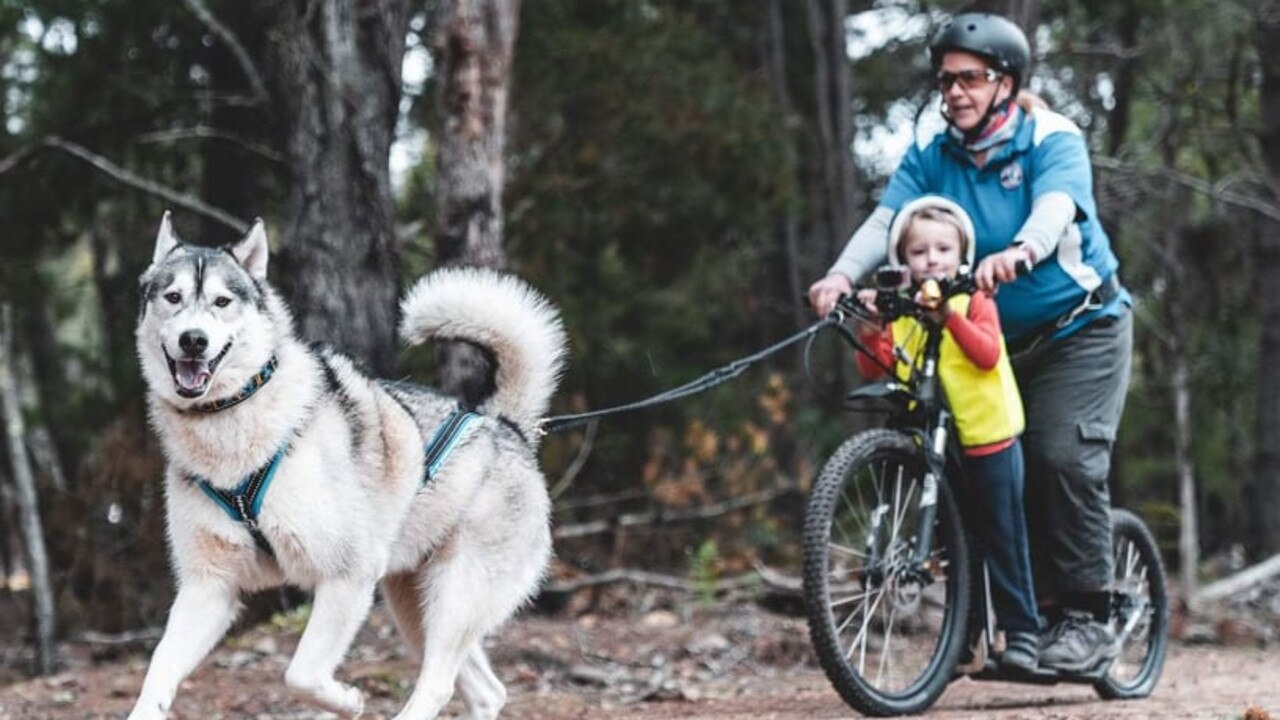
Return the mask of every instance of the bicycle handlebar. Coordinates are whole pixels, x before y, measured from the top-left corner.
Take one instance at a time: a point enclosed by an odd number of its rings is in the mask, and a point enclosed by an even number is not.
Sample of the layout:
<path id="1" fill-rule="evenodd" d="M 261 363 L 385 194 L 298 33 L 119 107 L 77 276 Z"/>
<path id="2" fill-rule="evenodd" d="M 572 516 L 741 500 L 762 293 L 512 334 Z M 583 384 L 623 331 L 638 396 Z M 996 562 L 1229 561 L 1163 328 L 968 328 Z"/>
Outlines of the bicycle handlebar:
<path id="1" fill-rule="evenodd" d="M 921 317 L 938 308 L 954 295 L 971 294 L 979 289 L 972 273 L 966 272 L 953 278 L 927 279 L 920 281 L 913 281 L 905 267 L 884 267 L 873 273 L 873 286 L 863 286 L 877 290 L 876 305 L 880 312 L 878 316 L 869 311 L 851 295 L 841 296 L 836 306 L 845 312 L 870 321 L 890 321 L 905 316 Z M 1016 277 L 1024 277 L 1034 269 L 1029 260 L 1022 260 L 1016 266 Z"/>

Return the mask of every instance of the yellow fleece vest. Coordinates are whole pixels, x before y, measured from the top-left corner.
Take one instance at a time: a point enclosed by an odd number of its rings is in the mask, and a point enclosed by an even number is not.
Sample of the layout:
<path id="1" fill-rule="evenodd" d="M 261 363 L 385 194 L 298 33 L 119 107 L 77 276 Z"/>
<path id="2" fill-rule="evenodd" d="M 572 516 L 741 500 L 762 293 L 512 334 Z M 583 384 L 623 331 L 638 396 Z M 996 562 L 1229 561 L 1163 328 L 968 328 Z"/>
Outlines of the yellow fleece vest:
<path id="1" fill-rule="evenodd" d="M 969 360 L 948 330 L 944 329 L 938 368 L 939 377 L 955 422 L 961 446 L 976 447 L 996 443 L 1019 435 L 1026 426 L 1022 403 L 1003 338 L 1000 338 L 1000 354 L 996 366 L 989 370 L 981 370 Z M 913 365 L 924 350 L 925 330 L 915 318 L 904 317 L 893 322 L 892 338 L 910 360 L 909 364 L 898 361 L 894 367 L 900 379 L 906 380 Z M 970 295 L 958 295 L 949 299 L 948 304 L 952 312 L 967 315 Z"/>

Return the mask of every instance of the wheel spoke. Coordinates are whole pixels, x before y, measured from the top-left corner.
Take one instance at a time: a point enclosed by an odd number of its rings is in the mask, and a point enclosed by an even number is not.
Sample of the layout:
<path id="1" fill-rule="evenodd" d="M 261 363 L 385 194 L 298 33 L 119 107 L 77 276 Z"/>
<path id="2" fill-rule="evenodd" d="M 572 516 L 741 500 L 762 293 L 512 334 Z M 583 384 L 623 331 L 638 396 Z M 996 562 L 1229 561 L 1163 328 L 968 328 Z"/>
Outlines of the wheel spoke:
<path id="1" fill-rule="evenodd" d="M 828 543 L 828 547 L 838 553 L 855 557 L 861 559 L 866 559 L 866 554 L 849 546 L 834 542 Z"/>
<path id="2" fill-rule="evenodd" d="M 828 606 L 833 609 L 855 601 L 864 599 L 877 591 L 874 590 L 868 590 L 861 593 L 858 593 L 838 599 L 834 599 L 828 603 Z"/>
<path id="3" fill-rule="evenodd" d="M 891 603 L 888 607 L 887 618 L 885 622 L 885 635 L 881 652 L 881 660 L 877 670 L 876 685 L 880 686 L 883 682 L 884 671 L 892 654 L 892 649 L 891 645 L 893 628 L 897 607 Z"/>
<path id="4" fill-rule="evenodd" d="M 850 649 L 845 658 L 850 659 L 855 648 L 860 647 L 859 673 L 862 674 L 865 662 L 867 631 L 870 625 L 870 621 L 886 592 L 886 586 L 881 586 L 871 606 L 863 615 L 863 621 L 858 633 L 851 644 Z"/>

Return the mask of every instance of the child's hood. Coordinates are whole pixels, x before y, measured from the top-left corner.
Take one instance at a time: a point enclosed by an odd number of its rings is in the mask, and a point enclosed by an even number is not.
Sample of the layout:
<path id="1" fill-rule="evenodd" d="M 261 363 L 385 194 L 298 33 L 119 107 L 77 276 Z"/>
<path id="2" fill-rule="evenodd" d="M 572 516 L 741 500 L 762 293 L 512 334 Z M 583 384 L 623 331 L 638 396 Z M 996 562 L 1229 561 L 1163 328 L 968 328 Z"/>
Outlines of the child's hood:
<path id="1" fill-rule="evenodd" d="M 940 195 L 924 195 L 907 203 L 897 212 L 891 225 L 888 237 L 888 262 L 890 266 L 899 267 L 903 265 L 899 259 L 897 251 L 901 238 L 907 228 L 907 220 L 916 212 L 924 208 L 936 208 L 949 212 L 959 220 L 965 237 L 966 251 L 964 265 L 972 269 L 975 257 L 976 235 L 973 223 L 968 213 L 955 201 Z"/>

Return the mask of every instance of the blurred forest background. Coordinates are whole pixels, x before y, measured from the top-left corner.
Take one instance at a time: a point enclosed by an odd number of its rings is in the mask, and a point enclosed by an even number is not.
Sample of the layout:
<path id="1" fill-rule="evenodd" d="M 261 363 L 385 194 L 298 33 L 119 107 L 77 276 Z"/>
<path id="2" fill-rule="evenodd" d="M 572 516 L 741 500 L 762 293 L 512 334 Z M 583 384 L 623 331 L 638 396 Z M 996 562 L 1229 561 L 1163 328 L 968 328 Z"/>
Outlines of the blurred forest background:
<path id="1" fill-rule="evenodd" d="M 395 299 L 406 282 L 443 263 L 501 265 L 533 281 L 563 309 L 572 355 L 555 413 L 601 408 L 654 394 L 782 338 L 812 321 L 800 299 L 871 207 L 918 124 L 938 112 L 924 44 L 959 2 L 902 0 L 261 0 L 0 0 L 0 381 L 7 441 L 0 452 L 3 635 L 32 638 L 155 627 L 170 601 L 158 448 L 147 426 L 133 343 L 137 284 L 165 208 L 186 240 L 217 245 L 237 239 L 256 215 L 266 219 L 273 245 L 272 276 L 293 303 L 304 334 L 336 344 L 382 374 L 431 379 L 435 357 L 401 357 L 393 334 Z M 1138 306 L 1134 377 L 1114 462 L 1113 497 L 1151 523 L 1187 595 L 1203 583 L 1280 552 L 1280 137 L 1280 2 L 1245 0 L 1009 0 L 979 4 L 1012 15 L 1033 37 L 1035 65 L 1029 86 L 1083 128 L 1094 154 L 1097 197 Z M 711 393 L 547 438 L 542 455 L 556 503 L 558 561 L 553 585 L 624 568 L 684 580 L 708 591 L 748 585 L 757 566 L 794 568 L 804 491 L 825 453 L 860 424 L 838 402 L 853 381 L 852 359 L 831 336 L 816 343 L 809 370 L 799 350 L 783 354 Z"/>

